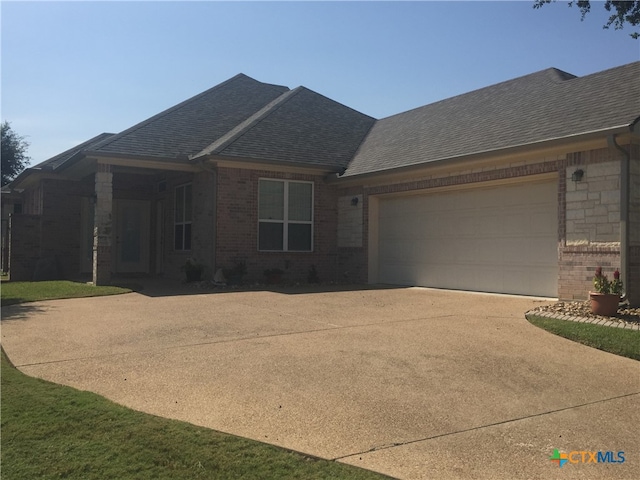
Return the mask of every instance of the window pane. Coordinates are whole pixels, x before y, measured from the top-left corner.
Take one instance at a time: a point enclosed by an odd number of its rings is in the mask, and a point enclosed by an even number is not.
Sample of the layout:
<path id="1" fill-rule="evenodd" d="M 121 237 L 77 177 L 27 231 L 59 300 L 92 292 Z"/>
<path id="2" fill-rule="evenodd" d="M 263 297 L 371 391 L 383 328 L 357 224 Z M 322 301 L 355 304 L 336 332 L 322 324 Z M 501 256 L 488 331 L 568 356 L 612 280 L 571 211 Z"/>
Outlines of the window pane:
<path id="1" fill-rule="evenodd" d="M 184 222 L 184 187 L 179 187 L 175 189 L 175 222 Z"/>
<path id="2" fill-rule="evenodd" d="M 184 225 L 184 250 L 190 250 L 191 248 L 191 229 L 192 225 L 190 223 Z"/>
<path id="3" fill-rule="evenodd" d="M 177 250 L 183 250 L 183 225 L 175 225 L 174 230 L 174 249 Z"/>
<path id="4" fill-rule="evenodd" d="M 184 215 L 185 221 L 192 221 L 192 186 L 187 184 L 184 188 L 184 200 L 185 204 L 184 209 Z"/>
<path id="5" fill-rule="evenodd" d="M 259 219 L 284 220 L 284 182 L 261 180 L 259 183 Z"/>
<path id="6" fill-rule="evenodd" d="M 259 250 L 276 250 L 280 251 L 283 250 L 283 224 L 280 223 L 259 222 Z"/>
<path id="7" fill-rule="evenodd" d="M 288 203 L 289 211 L 289 221 L 311 221 L 312 203 L 312 184 L 308 183 L 301 183 L 291 182 L 289 185 L 289 199 Z"/>
<path id="8" fill-rule="evenodd" d="M 310 224 L 288 224 L 288 250 L 293 251 L 311 251 L 311 231 L 312 229 Z"/>

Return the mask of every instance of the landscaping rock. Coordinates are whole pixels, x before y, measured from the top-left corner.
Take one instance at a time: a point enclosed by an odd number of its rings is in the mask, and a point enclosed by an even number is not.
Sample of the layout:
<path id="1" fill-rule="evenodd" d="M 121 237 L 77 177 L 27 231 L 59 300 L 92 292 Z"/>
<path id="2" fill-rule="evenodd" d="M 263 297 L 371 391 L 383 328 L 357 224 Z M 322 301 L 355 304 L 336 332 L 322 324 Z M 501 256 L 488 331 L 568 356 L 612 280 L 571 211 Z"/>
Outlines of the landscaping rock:
<path id="1" fill-rule="evenodd" d="M 636 324 L 640 324 L 640 308 L 632 308 L 628 306 L 620 307 L 616 315 L 612 317 L 605 317 L 591 313 L 590 300 L 579 302 L 560 302 L 550 305 L 538 307 L 528 313 L 544 312 L 555 313 L 558 317 L 565 316 L 579 317 L 629 323 Z"/>

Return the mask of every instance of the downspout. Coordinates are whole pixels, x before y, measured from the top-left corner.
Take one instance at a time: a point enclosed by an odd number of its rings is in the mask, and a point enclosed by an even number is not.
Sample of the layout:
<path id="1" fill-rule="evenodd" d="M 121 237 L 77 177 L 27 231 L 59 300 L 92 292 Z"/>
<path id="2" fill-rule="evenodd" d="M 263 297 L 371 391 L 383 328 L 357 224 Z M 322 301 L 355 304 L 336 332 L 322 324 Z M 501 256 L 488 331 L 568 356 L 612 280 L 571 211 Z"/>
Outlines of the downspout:
<path id="1" fill-rule="evenodd" d="M 199 167 L 206 172 L 210 173 L 212 175 L 213 183 L 213 195 L 212 193 L 213 203 L 212 209 L 213 213 L 212 218 L 213 226 L 212 224 L 213 235 L 211 248 L 212 272 L 211 271 L 212 278 L 215 276 L 217 268 L 216 250 L 217 234 L 217 170 L 205 164 L 205 157 L 198 162 Z"/>
<path id="2" fill-rule="evenodd" d="M 621 280 L 625 286 L 629 286 L 628 280 L 629 262 L 628 254 L 629 244 L 629 226 L 630 182 L 630 164 L 631 154 L 616 142 L 617 134 L 612 134 L 607 137 L 608 145 L 622 153 L 624 158 L 621 164 L 620 207 L 620 252 Z M 625 299 L 629 297 L 625 292 Z"/>

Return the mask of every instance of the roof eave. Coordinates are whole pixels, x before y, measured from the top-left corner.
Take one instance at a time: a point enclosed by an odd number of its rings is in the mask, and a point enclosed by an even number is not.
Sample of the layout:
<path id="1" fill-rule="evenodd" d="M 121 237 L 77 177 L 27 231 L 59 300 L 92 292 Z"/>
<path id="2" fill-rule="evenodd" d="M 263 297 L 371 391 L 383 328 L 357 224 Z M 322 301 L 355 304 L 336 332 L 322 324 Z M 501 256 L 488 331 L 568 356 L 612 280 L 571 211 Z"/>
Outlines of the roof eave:
<path id="1" fill-rule="evenodd" d="M 271 167 L 275 167 L 307 170 L 326 174 L 339 173 L 344 171 L 344 167 L 329 165 L 321 165 L 307 164 L 293 161 L 273 160 L 268 160 L 246 157 L 238 157 L 219 155 L 204 155 L 191 160 L 191 163 L 198 164 L 205 162 L 218 166 L 220 165 L 232 167 L 234 163 L 240 168 L 245 168 L 249 167 L 253 164 L 262 166 L 267 170 Z"/>
<path id="2" fill-rule="evenodd" d="M 396 174 L 402 174 L 422 168 L 433 166 L 440 166 L 447 163 L 453 163 L 457 161 L 477 159 L 490 156 L 507 155 L 511 153 L 518 153 L 530 149 L 551 148 L 560 146 L 565 144 L 591 140 L 598 138 L 604 138 L 608 135 L 629 133 L 634 134 L 634 123 L 628 124 L 561 137 L 551 138 L 535 142 L 510 146 L 498 149 L 474 152 L 450 157 L 446 157 L 402 166 L 351 175 L 331 177 L 326 178 L 328 183 L 341 183 L 351 181 L 356 182 L 385 175 Z"/>

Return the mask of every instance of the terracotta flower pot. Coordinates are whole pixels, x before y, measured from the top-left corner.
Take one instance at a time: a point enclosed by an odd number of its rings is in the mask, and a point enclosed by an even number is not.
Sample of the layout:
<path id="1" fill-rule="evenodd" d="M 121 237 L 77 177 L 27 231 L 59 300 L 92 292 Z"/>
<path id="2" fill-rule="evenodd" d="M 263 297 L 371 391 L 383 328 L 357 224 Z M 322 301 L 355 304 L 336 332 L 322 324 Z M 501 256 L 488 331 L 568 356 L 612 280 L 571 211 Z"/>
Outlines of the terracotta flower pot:
<path id="1" fill-rule="evenodd" d="M 620 297 L 618 294 L 605 294 L 594 292 L 590 292 L 591 308 L 592 312 L 597 315 L 608 316 L 613 316 L 617 313 Z"/>

